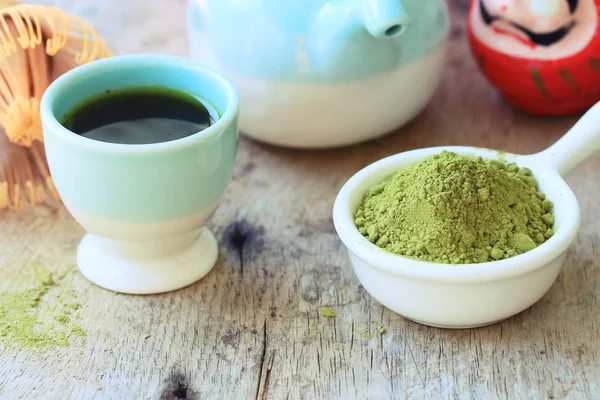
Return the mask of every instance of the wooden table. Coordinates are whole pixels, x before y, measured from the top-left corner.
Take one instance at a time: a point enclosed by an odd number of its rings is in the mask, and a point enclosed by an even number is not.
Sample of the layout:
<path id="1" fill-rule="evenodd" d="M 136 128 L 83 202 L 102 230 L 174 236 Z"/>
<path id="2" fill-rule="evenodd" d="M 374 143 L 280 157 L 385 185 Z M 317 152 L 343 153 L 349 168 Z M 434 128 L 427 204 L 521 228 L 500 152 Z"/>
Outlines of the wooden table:
<path id="1" fill-rule="evenodd" d="M 76 273 L 72 284 L 81 305 L 82 324 L 88 338 L 73 340 L 70 346 L 40 353 L 4 351 L 0 356 L 0 398 L 125 399 L 349 398 L 482 399 L 493 398 L 600 399 L 600 185 L 598 181 L 600 157 L 593 158 L 573 172 L 568 181 L 580 199 L 583 216 L 581 230 L 569 252 L 567 264 L 549 293 L 530 309 L 497 325 L 471 330 L 440 330 L 410 322 L 379 305 L 362 289 L 352 272 L 346 252 L 332 226 L 331 211 L 334 197 L 345 180 L 363 166 L 389 154 L 432 145 L 476 145 L 523 153 L 539 151 L 554 142 L 575 122 L 576 118 L 542 119 L 524 115 L 510 109 L 480 75 L 470 55 L 465 36 L 466 0 L 450 1 L 453 22 L 450 53 L 442 84 L 428 108 L 413 122 L 396 133 L 363 145 L 327 151 L 299 151 L 270 147 L 242 138 L 234 179 L 210 226 L 220 240 L 220 257 L 216 268 L 200 282 L 181 291 L 153 296 L 118 295 L 94 286 Z M 154 51 L 186 56 L 185 0 L 84 0 L 58 2 L 62 7 L 92 20 L 117 53 Z M 4 278 L 33 258 L 49 269 L 74 265 L 76 246 L 83 232 L 61 205 L 20 212 L 0 214 L 0 273 Z M 333 307 L 338 317 L 330 320 L 318 315 L 320 306 Z M 365 339 L 364 331 L 376 332 L 382 325 L 388 332 Z"/>

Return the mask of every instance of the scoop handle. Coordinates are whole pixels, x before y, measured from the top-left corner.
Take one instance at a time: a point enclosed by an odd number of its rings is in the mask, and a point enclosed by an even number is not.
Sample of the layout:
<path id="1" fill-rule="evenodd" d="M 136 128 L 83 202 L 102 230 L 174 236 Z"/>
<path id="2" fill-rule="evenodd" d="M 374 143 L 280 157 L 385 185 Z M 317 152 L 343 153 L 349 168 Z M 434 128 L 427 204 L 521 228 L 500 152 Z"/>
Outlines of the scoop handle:
<path id="1" fill-rule="evenodd" d="M 549 166 L 554 166 L 561 176 L 565 176 L 572 170 L 589 157 L 600 150 L 600 102 L 598 102 L 586 112 L 564 136 L 547 149 L 532 156 L 532 158 L 540 159 L 545 164 Z"/>

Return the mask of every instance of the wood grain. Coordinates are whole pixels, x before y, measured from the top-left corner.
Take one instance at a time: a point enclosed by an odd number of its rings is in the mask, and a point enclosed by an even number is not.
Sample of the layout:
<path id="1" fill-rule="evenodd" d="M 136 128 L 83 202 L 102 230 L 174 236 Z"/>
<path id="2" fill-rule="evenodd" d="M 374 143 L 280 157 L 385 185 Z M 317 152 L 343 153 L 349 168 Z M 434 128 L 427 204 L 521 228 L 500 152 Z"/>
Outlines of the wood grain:
<path id="1" fill-rule="evenodd" d="M 600 211 L 599 156 L 591 159 L 572 173 L 568 181 L 580 199 L 583 215 L 580 233 L 568 254 L 568 263 L 549 293 L 530 309 L 502 323 L 478 329 L 457 331 L 429 328 L 406 320 L 379 305 L 361 288 L 351 269 L 347 255 L 332 226 L 331 211 L 335 195 L 345 180 L 360 168 L 384 156 L 404 150 L 435 145 L 476 145 L 523 153 L 537 152 L 555 141 L 575 122 L 576 118 L 543 119 L 524 115 L 509 108 L 479 74 L 469 53 L 464 31 L 467 0 L 449 1 L 453 23 L 448 66 L 434 100 L 420 116 L 400 131 L 366 144 L 328 151 L 303 151 L 280 149 L 241 139 L 234 180 L 209 226 L 221 240 L 218 266 L 200 282 L 177 292 L 152 296 L 119 295 L 97 288 L 75 273 L 72 285 L 82 306 L 82 327 L 89 333 L 86 339 L 73 339 L 71 346 L 43 353 L 4 351 L 0 354 L 0 399 L 27 399 L 323 399 L 600 399 Z M 52 2 L 90 19 L 118 53 L 155 52 L 186 55 L 185 0 L 85 0 Z M 36 259 L 47 269 L 74 265 L 76 246 L 83 233 L 60 204 L 17 213 L 0 213 L 0 273 L 3 278 L 14 273 L 29 260 Z M 333 307 L 338 317 L 331 320 L 318 315 L 320 306 Z"/>

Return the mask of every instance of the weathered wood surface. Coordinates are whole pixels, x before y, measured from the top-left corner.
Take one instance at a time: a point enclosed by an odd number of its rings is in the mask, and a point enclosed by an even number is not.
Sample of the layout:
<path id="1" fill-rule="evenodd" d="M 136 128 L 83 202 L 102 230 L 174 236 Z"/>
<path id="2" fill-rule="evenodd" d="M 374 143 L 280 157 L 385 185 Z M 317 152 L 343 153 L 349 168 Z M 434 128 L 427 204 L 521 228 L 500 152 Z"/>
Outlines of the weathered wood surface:
<path id="1" fill-rule="evenodd" d="M 331 207 L 338 189 L 353 172 L 384 156 L 404 150 L 433 145 L 458 144 L 483 146 L 525 153 L 538 151 L 557 140 L 574 122 L 576 118 L 542 119 L 523 115 L 508 108 L 477 71 L 468 51 L 464 30 L 467 0 L 450 2 L 453 19 L 451 52 L 444 79 L 433 102 L 413 123 L 396 133 L 363 145 L 328 151 L 298 151 L 274 148 L 242 139 L 233 183 L 209 226 L 221 240 L 218 266 L 199 283 L 178 292 L 152 296 L 117 295 L 94 286 L 76 274 L 73 286 L 81 303 L 86 340 L 74 339 L 70 346 L 43 353 L 5 351 L 0 356 L 0 398 L 95 399 L 138 399 L 337 398 L 568 399 L 600 399 L 600 185 L 597 178 L 600 168 L 600 157 L 592 158 L 567 179 L 580 199 L 583 215 L 581 230 L 568 255 L 568 263 L 549 293 L 530 309 L 502 323 L 479 329 L 456 331 L 429 328 L 406 320 L 377 304 L 360 286 L 332 226 Z M 150 51 L 186 55 L 185 0 L 82 0 L 57 3 L 92 20 L 118 53 Z M 75 264 L 75 248 L 83 232 L 61 206 L 0 215 L 0 276 L 8 276 L 29 260 L 37 258 L 46 269 Z M 339 315 L 333 320 L 319 317 L 319 306 L 331 306 Z M 361 334 L 384 326 L 388 333 L 366 340 Z"/>

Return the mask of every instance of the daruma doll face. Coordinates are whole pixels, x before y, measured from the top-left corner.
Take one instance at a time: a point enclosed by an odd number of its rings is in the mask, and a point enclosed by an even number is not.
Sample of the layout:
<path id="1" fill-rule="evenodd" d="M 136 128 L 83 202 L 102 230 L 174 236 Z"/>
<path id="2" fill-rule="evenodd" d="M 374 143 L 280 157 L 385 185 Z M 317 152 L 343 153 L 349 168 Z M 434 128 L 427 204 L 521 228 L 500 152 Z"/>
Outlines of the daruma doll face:
<path id="1" fill-rule="evenodd" d="M 497 51 L 509 55 L 528 59 L 549 60 L 565 58 L 580 52 L 588 45 L 596 32 L 598 21 L 597 3 L 593 0 L 474 0 L 469 21 L 474 36 L 484 44 Z"/>

